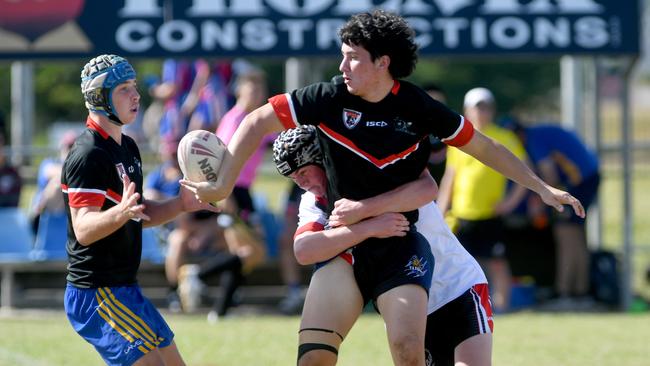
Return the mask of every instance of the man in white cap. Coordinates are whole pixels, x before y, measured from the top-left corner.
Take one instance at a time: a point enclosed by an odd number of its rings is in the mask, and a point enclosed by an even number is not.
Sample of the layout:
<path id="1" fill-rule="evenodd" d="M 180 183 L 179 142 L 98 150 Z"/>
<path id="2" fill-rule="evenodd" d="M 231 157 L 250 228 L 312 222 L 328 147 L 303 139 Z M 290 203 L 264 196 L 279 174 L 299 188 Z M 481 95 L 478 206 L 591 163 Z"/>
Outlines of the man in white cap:
<path id="1" fill-rule="evenodd" d="M 445 173 L 441 183 L 438 202 L 441 210 L 447 214 L 450 223 L 461 243 L 477 259 L 488 275 L 493 291 L 492 297 L 495 312 L 508 310 L 511 281 L 509 266 L 505 254 L 503 225 L 501 221 L 503 216 L 512 212 L 527 193 L 523 186 L 517 185 L 511 190 L 507 190 L 508 181 L 505 177 L 469 155 L 461 153 L 458 149 L 449 149 Z M 494 124 L 496 105 L 494 95 L 486 88 L 479 87 L 467 91 L 464 100 L 464 116 L 474 123 L 475 128 L 505 146 L 521 160 L 526 160 L 525 150 L 515 134 Z"/>

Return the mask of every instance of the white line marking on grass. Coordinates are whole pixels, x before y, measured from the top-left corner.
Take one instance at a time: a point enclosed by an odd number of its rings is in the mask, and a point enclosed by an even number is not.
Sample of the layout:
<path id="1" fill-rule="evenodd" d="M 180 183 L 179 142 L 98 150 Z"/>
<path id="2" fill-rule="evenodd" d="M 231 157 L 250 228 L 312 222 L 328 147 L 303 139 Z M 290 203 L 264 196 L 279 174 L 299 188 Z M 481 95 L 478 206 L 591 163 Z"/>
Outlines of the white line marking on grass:
<path id="1" fill-rule="evenodd" d="M 19 353 L 16 351 L 0 347 L 0 360 L 6 360 L 10 361 L 12 365 L 21 366 L 49 366 L 50 364 L 37 359 L 31 357 L 27 355 Z"/>

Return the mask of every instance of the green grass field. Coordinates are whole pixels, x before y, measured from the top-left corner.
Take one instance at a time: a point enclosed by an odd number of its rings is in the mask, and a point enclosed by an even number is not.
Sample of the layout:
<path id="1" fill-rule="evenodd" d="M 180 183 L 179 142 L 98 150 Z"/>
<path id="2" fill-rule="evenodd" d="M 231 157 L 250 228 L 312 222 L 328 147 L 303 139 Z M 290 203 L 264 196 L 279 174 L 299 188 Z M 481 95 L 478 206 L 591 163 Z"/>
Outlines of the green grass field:
<path id="1" fill-rule="evenodd" d="M 648 364 L 648 341 L 650 337 L 650 314 L 591 313 L 587 314 L 556 314 L 523 312 L 515 314 L 496 316 L 495 326 L 493 364 L 509 366 L 562 365 L 602 365 L 635 366 Z M 294 365 L 295 361 L 298 323 L 298 317 L 252 316 L 229 318 L 214 325 L 207 325 L 204 316 L 168 316 L 167 319 L 176 333 L 176 341 L 188 365 L 207 366 L 272 365 Z M 103 365 L 102 361 L 92 348 L 73 332 L 62 312 L 0 317 L 0 366 L 34 366 Z M 340 365 L 369 365 L 376 366 L 392 364 L 388 350 L 383 323 L 377 315 L 368 314 L 361 317 L 344 343 L 340 353 Z"/>

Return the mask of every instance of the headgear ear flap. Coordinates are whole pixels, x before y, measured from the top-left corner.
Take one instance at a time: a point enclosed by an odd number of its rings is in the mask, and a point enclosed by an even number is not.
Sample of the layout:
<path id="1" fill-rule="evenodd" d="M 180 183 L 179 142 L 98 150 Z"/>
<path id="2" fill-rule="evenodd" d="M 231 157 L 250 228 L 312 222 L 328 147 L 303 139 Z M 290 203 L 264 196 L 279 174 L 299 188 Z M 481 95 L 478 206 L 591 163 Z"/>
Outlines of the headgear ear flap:
<path id="1" fill-rule="evenodd" d="M 287 176 L 304 166 L 313 164 L 323 166 L 323 157 L 317 137 L 316 128 L 310 125 L 304 125 L 284 131 L 275 139 L 273 146 L 273 159 L 280 174 Z"/>

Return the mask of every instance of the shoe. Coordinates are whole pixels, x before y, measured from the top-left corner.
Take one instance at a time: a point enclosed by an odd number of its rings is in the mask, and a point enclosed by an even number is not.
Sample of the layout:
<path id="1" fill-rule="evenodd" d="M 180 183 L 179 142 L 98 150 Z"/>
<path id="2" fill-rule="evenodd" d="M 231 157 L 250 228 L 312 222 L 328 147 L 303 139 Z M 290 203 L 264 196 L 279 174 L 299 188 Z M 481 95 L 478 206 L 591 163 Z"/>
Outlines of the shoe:
<path id="1" fill-rule="evenodd" d="M 207 322 L 212 325 L 217 324 L 220 318 L 217 312 L 218 311 L 212 310 L 207 314 Z"/>
<path id="2" fill-rule="evenodd" d="M 183 265 L 179 270 L 179 281 L 178 290 L 183 311 L 190 313 L 195 312 L 201 304 L 201 295 L 206 285 L 198 278 L 199 266 L 196 264 Z"/>
<path id="3" fill-rule="evenodd" d="M 168 310 L 172 313 L 180 313 L 182 310 L 181 303 L 177 292 L 175 291 L 171 291 L 167 296 L 167 300 Z"/>
<path id="4" fill-rule="evenodd" d="M 278 307 L 281 312 L 286 315 L 294 315 L 300 313 L 304 302 L 304 300 L 300 291 L 291 291 L 278 305 Z"/>

